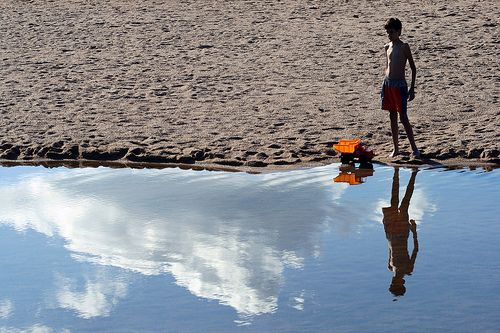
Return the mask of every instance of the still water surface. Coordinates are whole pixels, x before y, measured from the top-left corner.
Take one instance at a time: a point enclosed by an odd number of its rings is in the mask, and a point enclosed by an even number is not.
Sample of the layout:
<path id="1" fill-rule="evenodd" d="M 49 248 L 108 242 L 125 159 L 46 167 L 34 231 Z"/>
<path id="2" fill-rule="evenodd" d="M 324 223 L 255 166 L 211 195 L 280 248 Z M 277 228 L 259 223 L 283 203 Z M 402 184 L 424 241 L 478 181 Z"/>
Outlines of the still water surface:
<path id="1" fill-rule="evenodd" d="M 340 173 L 338 164 L 311 169 L 253 175 L 210 171 L 108 169 L 79 169 L 27 167 L 0 168 L 0 332 L 394 332 L 497 332 L 500 328 L 500 172 L 481 170 L 408 169 L 377 166 L 372 176 L 359 185 L 332 181 Z"/>

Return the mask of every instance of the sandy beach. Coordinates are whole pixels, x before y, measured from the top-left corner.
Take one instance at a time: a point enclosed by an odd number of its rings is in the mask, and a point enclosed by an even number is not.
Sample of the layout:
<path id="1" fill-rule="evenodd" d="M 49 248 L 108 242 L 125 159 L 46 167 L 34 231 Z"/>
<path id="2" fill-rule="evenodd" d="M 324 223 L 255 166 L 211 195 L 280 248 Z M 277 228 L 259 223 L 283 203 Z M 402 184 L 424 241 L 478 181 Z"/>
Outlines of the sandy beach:
<path id="1" fill-rule="evenodd" d="M 500 111 L 498 100 L 500 81 L 498 61 L 500 57 L 499 1 L 401 1 L 388 6 L 386 1 L 185 1 L 2 1 L 0 5 L 0 57 L 0 161 L 39 162 L 49 160 L 199 164 L 260 169 L 324 164 L 339 161 L 331 145 L 343 138 L 360 138 L 377 152 L 376 161 L 395 164 L 478 163 L 500 164 Z M 388 113 L 380 109 L 379 93 L 384 71 L 383 45 L 388 42 L 383 26 L 390 16 L 399 17 L 403 23 L 402 40 L 410 44 L 417 67 L 416 99 L 408 104 L 408 112 L 423 159 L 413 160 L 402 126 L 400 139 L 403 155 L 396 159 L 387 158 L 392 146 Z"/>

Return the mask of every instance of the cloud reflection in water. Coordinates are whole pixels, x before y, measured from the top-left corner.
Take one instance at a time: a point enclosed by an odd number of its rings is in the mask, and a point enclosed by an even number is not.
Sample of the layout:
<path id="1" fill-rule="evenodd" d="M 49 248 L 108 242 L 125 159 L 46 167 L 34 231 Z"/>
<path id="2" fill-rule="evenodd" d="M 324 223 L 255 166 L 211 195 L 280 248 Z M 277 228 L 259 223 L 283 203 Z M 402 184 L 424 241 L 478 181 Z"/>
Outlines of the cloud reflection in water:
<path id="1" fill-rule="evenodd" d="M 299 171 L 258 175 L 220 173 L 206 171 L 102 169 L 77 169 L 35 174 L 19 178 L 17 182 L 0 186 L 0 223 L 10 225 L 17 230 L 33 229 L 50 237 L 59 236 L 65 240 L 66 247 L 75 259 L 131 270 L 145 275 L 172 274 L 177 284 L 187 289 L 196 296 L 219 301 L 234 308 L 240 315 L 251 316 L 275 311 L 285 268 L 300 269 L 304 264 L 304 258 L 317 252 L 318 239 L 325 223 L 334 213 L 335 207 L 332 202 L 339 198 L 345 186 L 331 186 L 332 168 L 325 167 L 303 172 Z M 119 279 L 97 277 L 86 280 L 83 290 L 78 290 L 70 278 L 58 276 L 59 290 L 56 296 L 58 305 L 63 308 L 74 310 L 83 318 L 108 315 L 115 304 L 127 294 L 127 284 Z"/>

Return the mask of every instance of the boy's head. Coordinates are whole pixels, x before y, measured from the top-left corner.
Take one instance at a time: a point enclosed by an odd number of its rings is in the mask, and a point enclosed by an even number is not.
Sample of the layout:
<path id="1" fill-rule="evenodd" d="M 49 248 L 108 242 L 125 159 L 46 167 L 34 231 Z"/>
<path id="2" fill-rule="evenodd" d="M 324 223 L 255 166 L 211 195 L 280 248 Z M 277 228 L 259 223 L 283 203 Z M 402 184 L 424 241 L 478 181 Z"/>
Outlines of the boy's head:
<path id="1" fill-rule="evenodd" d="M 392 29 L 397 31 L 402 29 L 402 24 L 400 20 L 396 18 L 389 18 L 384 26 L 384 28 L 387 30 Z"/>
<path id="2" fill-rule="evenodd" d="M 397 40 L 401 34 L 402 26 L 402 24 L 400 20 L 396 18 L 390 18 L 386 23 L 384 26 L 387 32 L 388 36 L 391 41 Z"/>

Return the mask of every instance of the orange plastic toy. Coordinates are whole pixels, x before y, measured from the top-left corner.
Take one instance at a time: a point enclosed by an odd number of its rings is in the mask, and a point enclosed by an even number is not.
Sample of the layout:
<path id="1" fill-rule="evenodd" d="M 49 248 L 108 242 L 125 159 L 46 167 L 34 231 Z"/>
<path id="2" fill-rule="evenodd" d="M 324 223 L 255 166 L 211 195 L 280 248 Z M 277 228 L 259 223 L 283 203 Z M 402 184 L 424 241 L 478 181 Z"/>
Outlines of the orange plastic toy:
<path id="1" fill-rule="evenodd" d="M 339 144 L 332 145 L 334 149 L 341 153 L 349 153 L 353 154 L 358 146 L 361 142 L 361 140 L 360 139 L 356 139 L 350 140 L 342 139 L 337 143 Z"/>
<path id="2" fill-rule="evenodd" d="M 361 142 L 361 139 L 353 139 L 349 140 L 345 139 L 341 139 L 338 143 L 333 145 L 332 147 L 342 155 L 340 156 L 342 164 L 349 164 L 354 163 L 356 158 L 362 164 L 369 163 L 373 158 L 376 154 L 370 149 L 369 149 L 365 143 Z"/>

